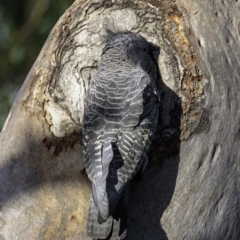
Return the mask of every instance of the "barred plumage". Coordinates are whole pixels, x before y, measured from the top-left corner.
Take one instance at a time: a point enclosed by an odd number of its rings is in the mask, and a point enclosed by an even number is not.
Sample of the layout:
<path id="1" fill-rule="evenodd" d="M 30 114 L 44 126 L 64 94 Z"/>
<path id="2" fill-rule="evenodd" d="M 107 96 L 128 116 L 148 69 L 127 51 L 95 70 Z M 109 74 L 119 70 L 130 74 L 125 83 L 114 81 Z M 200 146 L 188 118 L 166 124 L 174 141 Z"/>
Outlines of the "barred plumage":
<path id="1" fill-rule="evenodd" d="M 159 48 L 148 42 L 138 34 L 129 32 L 116 34 L 109 32 L 111 36 L 108 41 L 102 52 L 100 64 L 97 75 L 91 81 L 85 105 L 83 124 L 83 140 L 84 148 L 83 152 L 87 174 L 92 182 L 92 197 L 88 217 L 88 225 L 87 229 L 88 235 L 94 239 L 124 239 L 126 232 L 127 196 L 129 182 L 134 176 L 143 163 L 146 165 L 146 153 L 153 139 L 158 117 L 158 107 L 159 99 L 156 86 L 157 76 L 157 59 L 159 52 Z"/>

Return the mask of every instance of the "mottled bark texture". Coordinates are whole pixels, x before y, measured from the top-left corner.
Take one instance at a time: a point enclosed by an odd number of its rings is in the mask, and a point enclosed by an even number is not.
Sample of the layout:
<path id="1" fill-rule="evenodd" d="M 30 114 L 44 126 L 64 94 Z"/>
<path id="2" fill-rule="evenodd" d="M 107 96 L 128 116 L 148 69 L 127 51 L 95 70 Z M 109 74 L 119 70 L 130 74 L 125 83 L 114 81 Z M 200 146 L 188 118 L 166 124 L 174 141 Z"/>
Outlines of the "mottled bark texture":
<path id="1" fill-rule="evenodd" d="M 239 89 L 240 71 L 240 5 L 239 1 L 219 0 L 188 1 L 184 0 L 157 0 L 145 1 L 109 0 L 85 1 L 77 0 L 63 15 L 51 32 L 48 39 L 19 92 L 0 137 L 0 202 L 1 206 L 0 221 L 0 239 L 10 240 L 41 239 L 53 240 L 70 239 L 87 239 L 85 230 L 90 191 L 89 181 L 84 173 L 84 166 L 81 151 L 81 127 L 84 97 L 89 83 L 96 71 L 104 40 L 103 35 L 106 28 L 139 32 L 148 40 L 161 47 L 159 66 L 161 77 L 159 84 L 162 102 L 160 109 L 159 125 L 154 147 L 151 151 L 150 165 L 140 178 L 135 179 L 131 187 L 128 234 L 126 239 L 161 240 L 199 240 L 240 239 L 240 207 L 239 203 L 240 173 L 239 155 L 240 135 Z"/>

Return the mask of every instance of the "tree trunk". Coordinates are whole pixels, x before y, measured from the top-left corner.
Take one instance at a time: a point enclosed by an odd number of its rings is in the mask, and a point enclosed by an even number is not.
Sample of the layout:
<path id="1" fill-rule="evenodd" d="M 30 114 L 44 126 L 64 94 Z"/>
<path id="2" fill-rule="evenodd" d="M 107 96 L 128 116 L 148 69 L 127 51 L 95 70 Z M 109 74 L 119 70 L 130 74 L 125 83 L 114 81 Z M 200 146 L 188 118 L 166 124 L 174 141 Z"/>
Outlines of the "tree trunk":
<path id="1" fill-rule="evenodd" d="M 0 239 L 12 240 L 33 239 L 88 239 L 85 231 L 90 191 L 90 185 L 85 173 L 81 150 L 81 127 L 84 98 L 89 82 L 96 72 L 104 40 L 104 29 L 138 32 L 148 40 L 161 47 L 159 62 L 160 73 L 159 88 L 161 95 L 160 117 L 156 139 L 150 155 L 150 164 L 140 179 L 135 179 L 131 186 L 128 233 L 126 239 L 175 240 L 184 239 L 191 240 L 240 239 L 239 172 L 240 118 L 239 108 L 240 50 L 240 1 L 208 0 L 190 2 L 186 0 L 154 0 L 150 1 L 104 0 L 77 0 L 63 15 L 51 32 L 41 52 L 19 92 L 0 136 L 0 181 L 1 185 L 0 198 L 1 209 L 0 220 Z"/>

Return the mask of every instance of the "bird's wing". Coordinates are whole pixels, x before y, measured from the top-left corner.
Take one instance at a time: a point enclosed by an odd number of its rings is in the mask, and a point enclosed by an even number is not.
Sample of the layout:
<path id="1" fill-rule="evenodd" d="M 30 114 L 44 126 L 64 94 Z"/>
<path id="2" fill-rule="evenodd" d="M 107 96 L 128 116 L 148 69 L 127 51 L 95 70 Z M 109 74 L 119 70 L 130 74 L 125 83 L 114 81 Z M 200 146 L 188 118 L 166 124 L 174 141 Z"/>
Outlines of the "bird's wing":
<path id="1" fill-rule="evenodd" d="M 127 74 L 120 74 L 113 76 L 112 81 L 108 81 L 104 79 L 96 79 L 92 90 L 89 94 L 84 115 L 84 134 L 83 138 L 84 146 L 84 154 L 86 170 L 92 183 L 93 199 L 101 214 L 103 221 L 107 219 L 109 215 L 115 208 L 121 196 L 122 190 L 127 183 L 134 175 L 140 167 L 150 141 L 154 131 L 154 127 L 157 111 L 155 101 L 156 101 L 155 90 L 149 75 L 138 69 Z"/>

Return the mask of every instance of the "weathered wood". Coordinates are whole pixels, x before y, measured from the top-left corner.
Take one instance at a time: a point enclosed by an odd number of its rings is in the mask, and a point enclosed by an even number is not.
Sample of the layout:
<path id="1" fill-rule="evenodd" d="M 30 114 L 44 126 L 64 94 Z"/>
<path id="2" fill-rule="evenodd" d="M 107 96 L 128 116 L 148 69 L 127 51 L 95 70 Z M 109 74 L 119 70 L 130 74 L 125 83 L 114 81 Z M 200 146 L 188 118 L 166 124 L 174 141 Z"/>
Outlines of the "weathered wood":
<path id="1" fill-rule="evenodd" d="M 239 149 L 240 131 L 240 115 L 239 108 L 240 94 L 239 90 L 240 72 L 239 68 L 240 62 L 240 43 L 239 39 L 240 33 L 240 1 L 197 1 L 193 3 L 183 0 L 178 0 L 178 7 L 183 11 L 185 21 L 187 25 L 186 31 L 194 46 L 200 59 L 202 74 L 208 83 L 205 87 L 205 102 L 199 126 L 191 138 L 181 144 L 180 162 L 176 184 L 172 200 L 161 220 L 162 225 L 169 239 L 240 239 L 240 216 L 239 191 L 240 153 Z"/>
<path id="2" fill-rule="evenodd" d="M 239 1 L 230 2 L 217 0 L 211 1 L 204 0 L 192 3 L 186 0 L 144 1 L 107 0 L 89 1 L 77 0 L 63 15 L 51 32 L 39 56 L 27 77 L 16 99 L 0 136 L 0 182 L 1 186 L 0 197 L 1 210 L 0 219 L 0 239 L 12 240 L 19 239 L 87 239 L 85 229 L 90 189 L 89 182 L 83 171 L 84 167 L 81 151 L 81 127 L 84 97 L 90 80 L 96 72 L 101 51 L 104 44 L 103 37 L 106 27 L 114 29 L 138 32 L 146 38 L 161 47 L 159 66 L 162 78 L 158 83 L 162 100 L 158 131 L 154 149 L 151 154 L 152 162 L 140 180 L 135 180 L 131 187 L 128 234 L 126 239 L 149 239 L 153 240 L 166 239 L 198 239 L 240 239 L 239 190 L 240 182 L 238 176 L 240 172 L 239 161 L 240 120 L 239 115 L 239 84 L 240 74 L 239 67 L 240 5 Z M 180 100 L 182 108 L 181 115 Z"/>

